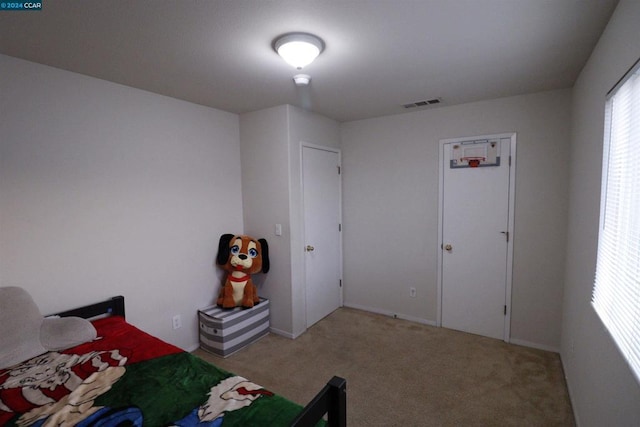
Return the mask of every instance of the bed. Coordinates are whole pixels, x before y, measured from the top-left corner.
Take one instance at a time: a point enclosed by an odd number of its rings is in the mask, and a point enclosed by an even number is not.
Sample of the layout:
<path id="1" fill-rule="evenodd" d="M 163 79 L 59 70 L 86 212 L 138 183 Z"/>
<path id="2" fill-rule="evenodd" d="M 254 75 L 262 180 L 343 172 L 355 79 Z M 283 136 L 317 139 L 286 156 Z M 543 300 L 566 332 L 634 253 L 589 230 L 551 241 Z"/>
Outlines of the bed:
<path id="1" fill-rule="evenodd" d="M 346 426 L 346 380 L 336 376 L 330 379 L 313 400 L 303 407 L 243 378 L 218 368 L 195 356 L 146 333 L 126 322 L 124 298 L 119 296 L 112 299 L 56 314 L 61 317 L 78 317 L 90 319 L 97 333 L 98 339 L 59 351 L 51 351 L 0 371 L 0 425 L 36 426 L 63 425 L 84 427 L 93 426 L 253 426 L 313 426 L 317 425 Z"/>

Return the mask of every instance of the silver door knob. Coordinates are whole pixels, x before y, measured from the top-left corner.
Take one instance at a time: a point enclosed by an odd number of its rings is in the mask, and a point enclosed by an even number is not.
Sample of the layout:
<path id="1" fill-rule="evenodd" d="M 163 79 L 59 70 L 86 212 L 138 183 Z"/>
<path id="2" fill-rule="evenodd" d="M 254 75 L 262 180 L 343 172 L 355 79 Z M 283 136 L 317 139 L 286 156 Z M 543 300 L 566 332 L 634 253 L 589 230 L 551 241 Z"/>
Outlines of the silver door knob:
<path id="1" fill-rule="evenodd" d="M 315 248 L 313 246 L 309 245 L 306 246 L 306 251 L 309 252 L 310 252 L 314 251 Z"/>
<path id="2" fill-rule="evenodd" d="M 453 251 L 452 250 L 452 245 L 450 244 L 446 244 L 444 247 L 445 250 L 449 252 Z"/>

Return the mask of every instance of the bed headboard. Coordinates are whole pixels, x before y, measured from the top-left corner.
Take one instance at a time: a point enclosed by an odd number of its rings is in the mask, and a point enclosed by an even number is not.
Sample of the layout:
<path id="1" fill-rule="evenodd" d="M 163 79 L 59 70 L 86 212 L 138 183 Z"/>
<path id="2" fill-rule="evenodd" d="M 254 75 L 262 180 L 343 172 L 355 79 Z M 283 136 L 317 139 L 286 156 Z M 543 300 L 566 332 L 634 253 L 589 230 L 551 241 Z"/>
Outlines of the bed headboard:
<path id="1" fill-rule="evenodd" d="M 107 300 L 62 312 L 56 314 L 57 316 L 64 317 L 75 316 L 87 319 L 104 315 L 111 316 L 115 315 L 125 317 L 125 313 L 124 296 L 116 296 Z"/>

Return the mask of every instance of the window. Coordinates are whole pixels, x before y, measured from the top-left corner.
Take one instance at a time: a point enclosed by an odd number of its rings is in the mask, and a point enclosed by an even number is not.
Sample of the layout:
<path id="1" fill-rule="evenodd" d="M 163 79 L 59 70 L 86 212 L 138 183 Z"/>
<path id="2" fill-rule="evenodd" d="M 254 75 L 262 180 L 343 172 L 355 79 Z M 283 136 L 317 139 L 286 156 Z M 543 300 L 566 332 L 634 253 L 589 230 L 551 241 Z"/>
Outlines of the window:
<path id="1" fill-rule="evenodd" d="M 593 306 L 629 364 L 637 379 L 640 383 L 640 62 L 636 64 L 609 94 L 606 107 L 600 224 L 595 282 L 592 301 Z"/>

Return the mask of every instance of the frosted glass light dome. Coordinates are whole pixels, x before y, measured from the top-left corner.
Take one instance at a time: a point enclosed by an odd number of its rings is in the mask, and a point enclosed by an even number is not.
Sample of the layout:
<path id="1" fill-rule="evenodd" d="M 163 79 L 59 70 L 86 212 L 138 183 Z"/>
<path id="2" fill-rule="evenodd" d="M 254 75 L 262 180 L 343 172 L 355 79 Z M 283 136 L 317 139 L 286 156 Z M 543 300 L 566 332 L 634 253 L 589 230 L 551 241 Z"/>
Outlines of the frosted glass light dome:
<path id="1" fill-rule="evenodd" d="M 275 43 L 275 49 L 280 56 L 289 64 L 299 70 L 313 62 L 323 49 L 323 42 L 317 37 L 310 34 L 298 33 L 286 35 L 278 39 Z"/>

